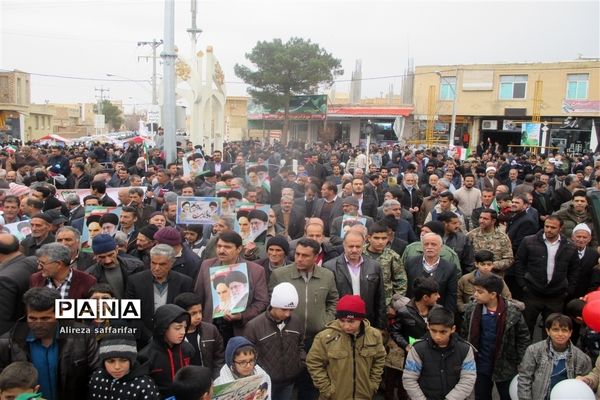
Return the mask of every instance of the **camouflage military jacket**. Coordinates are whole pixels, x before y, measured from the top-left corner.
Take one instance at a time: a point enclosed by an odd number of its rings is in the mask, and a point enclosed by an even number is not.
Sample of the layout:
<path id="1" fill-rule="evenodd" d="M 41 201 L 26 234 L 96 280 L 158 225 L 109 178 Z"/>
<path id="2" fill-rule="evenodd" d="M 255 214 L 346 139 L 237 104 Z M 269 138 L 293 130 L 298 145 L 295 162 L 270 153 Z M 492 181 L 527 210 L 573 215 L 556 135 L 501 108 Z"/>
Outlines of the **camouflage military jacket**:
<path id="1" fill-rule="evenodd" d="M 471 240 L 474 252 L 482 250 L 490 250 L 494 255 L 494 272 L 502 273 L 508 269 L 513 263 L 513 257 L 512 246 L 509 237 L 504 233 L 497 229 L 495 229 L 490 233 L 486 234 L 482 232 L 481 228 L 476 228 L 469 232 L 467 236 Z"/>
<path id="2" fill-rule="evenodd" d="M 368 244 L 363 247 L 363 255 L 379 262 L 382 271 L 384 282 L 384 292 L 386 305 L 391 305 L 393 294 L 398 294 L 402 296 L 406 295 L 407 285 L 407 279 L 405 271 L 402 265 L 400 256 L 388 246 L 384 249 L 383 253 L 373 253 L 367 250 Z"/>

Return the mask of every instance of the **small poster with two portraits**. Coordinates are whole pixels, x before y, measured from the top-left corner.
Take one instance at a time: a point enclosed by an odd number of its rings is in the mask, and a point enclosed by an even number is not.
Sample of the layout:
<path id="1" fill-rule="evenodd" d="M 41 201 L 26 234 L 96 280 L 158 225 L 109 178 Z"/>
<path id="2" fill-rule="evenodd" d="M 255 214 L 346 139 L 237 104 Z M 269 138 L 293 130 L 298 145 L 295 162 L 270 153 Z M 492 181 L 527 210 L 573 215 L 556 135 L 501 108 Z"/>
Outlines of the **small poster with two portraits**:
<path id="1" fill-rule="evenodd" d="M 177 196 L 177 207 L 176 224 L 196 224 L 213 225 L 220 217 L 222 210 L 222 204 L 225 198 L 219 197 L 205 197 Z"/>

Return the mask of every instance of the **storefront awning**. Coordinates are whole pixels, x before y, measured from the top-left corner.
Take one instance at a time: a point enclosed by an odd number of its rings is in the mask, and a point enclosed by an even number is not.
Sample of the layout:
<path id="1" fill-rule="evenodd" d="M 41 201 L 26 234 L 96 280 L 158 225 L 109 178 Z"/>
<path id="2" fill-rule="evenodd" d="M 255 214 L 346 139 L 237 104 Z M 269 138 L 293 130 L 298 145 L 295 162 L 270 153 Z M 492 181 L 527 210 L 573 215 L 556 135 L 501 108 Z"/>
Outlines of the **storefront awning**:
<path id="1" fill-rule="evenodd" d="M 343 106 L 339 107 L 333 106 L 329 106 L 327 111 L 328 117 L 354 117 L 377 118 L 394 118 L 398 116 L 402 116 L 405 117 L 410 115 L 413 111 L 413 107 L 375 107 L 353 106 Z"/>

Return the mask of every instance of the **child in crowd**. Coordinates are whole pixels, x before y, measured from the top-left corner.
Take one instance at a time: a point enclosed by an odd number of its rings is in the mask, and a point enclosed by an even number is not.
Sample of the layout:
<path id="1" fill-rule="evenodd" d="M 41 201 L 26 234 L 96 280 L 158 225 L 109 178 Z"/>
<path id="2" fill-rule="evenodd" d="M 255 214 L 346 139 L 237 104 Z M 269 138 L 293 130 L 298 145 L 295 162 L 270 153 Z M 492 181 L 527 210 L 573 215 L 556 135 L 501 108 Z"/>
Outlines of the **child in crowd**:
<path id="1" fill-rule="evenodd" d="M 170 388 L 174 376 L 178 370 L 190 364 L 194 351 L 192 345 L 185 341 L 185 336 L 191 319 L 189 313 L 180 307 L 174 304 L 166 304 L 158 308 L 154 315 L 154 330 L 152 340 L 140 353 L 140 360 L 149 360 L 150 375 L 154 380 L 159 389 L 161 396 L 164 397 L 171 395 Z"/>
<path id="2" fill-rule="evenodd" d="M 123 335 L 111 334 L 103 337 L 99 347 L 99 360 L 103 366 L 92 374 L 89 385 L 90 391 L 89 399 L 96 399 L 100 400 L 116 398 L 123 400 L 159 400 L 160 398 L 158 390 L 154 382 L 149 376 L 149 367 L 148 362 L 142 364 L 136 363 L 137 353 L 135 338 L 131 335 Z"/>
<path id="3" fill-rule="evenodd" d="M 191 322 L 188 328 L 184 339 L 191 344 L 195 351 L 194 355 L 191 360 L 191 365 L 203 366 L 212 370 L 212 378 L 217 379 L 220 370 L 224 363 L 224 347 L 223 340 L 218 330 L 213 324 L 202 321 L 202 302 L 198 295 L 194 293 L 182 293 L 174 299 L 174 303 L 189 313 Z"/>
<path id="4" fill-rule="evenodd" d="M 518 400 L 538 400 L 547 399 L 553 388 L 558 382 L 567 379 L 573 379 L 577 376 L 588 374 L 592 368 L 591 361 L 588 356 L 570 342 L 573 329 L 571 320 L 568 316 L 558 313 L 553 313 L 546 318 L 545 325 L 548 338 L 529 346 L 519 367 L 518 384 Z"/>
<path id="5" fill-rule="evenodd" d="M 261 356 L 258 363 L 269 375 L 272 382 L 272 395 L 274 400 L 291 400 L 293 397 L 294 383 L 305 367 L 306 354 L 304 350 L 304 330 L 302 318 L 294 313 L 299 301 L 298 293 L 293 285 L 287 281 L 278 284 L 273 288 L 270 305 L 267 310 L 248 322 L 244 329 L 244 334 L 247 339 L 254 343 Z"/>
<path id="6" fill-rule="evenodd" d="M 475 385 L 475 400 L 486 400 L 492 398 L 492 391 L 495 383 L 501 400 L 510 400 L 509 387 L 512 379 L 517 373 L 518 366 L 530 342 L 529 331 L 521 311 L 512 303 L 499 293 L 507 288 L 501 277 L 488 273 L 475 278 L 473 282 L 475 302 L 467 304 L 465 309 L 463 327 L 460 334 L 478 350 L 476 358 L 477 370 L 477 379 Z"/>
<path id="7" fill-rule="evenodd" d="M 97 283 L 90 288 L 88 292 L 88 298 L 96 300 L 107 300 L 115 298 L 114 292 L 110 285 L 106 283 Z M 100 341 L 104 335 L 100 329 L 110 326 L 113 320 L 109 319 L 102 319 L 98 318 L 96 319 L 84 320 L 93 328 L 99 328 L 98 333 L 96 333 L 96 340 Z"/>
<path id="8" fill-rule="evenodd" d="M 366 318 L 366 305 L 359 295 L 345 295 L 339 301 L 336 307 L 336 319 L 328 324 L 324 330 L 317 334 L 306 360 L 308 370 L 322 398 L 334 400 L 359 399 L 370 399 L 374 397 L 381 382 L 386 354 L 381 334 L 378 329 L 372 327 Z"/>
<path id="9" fill-rule="evenodd" d="M 32 395 L 27 399 L 36 399 L 43 400 L 38 393 L 37 393 L 40 387 L 37 382 L 38 380 L 38 372 L 32 363 L 24 361 L 16 361 L 4 368 L 0 374 L 0 400 L 13 400 L 19 395 L 23 396 Z"/>
<path id="10" fill-rule="evenodd" d="M 413 287 L 414 297 L 411 299 L 399 296 L 395 294 L 393 304 L 396 314 L 394 322 L 390 328 L 390 335 L 395 345 L 394 349 L 390 343 L 387 360 L 391 355 L 396 354 L 401 355 L 397 363 L 403 367 L 406 355 L 410 349 L 412 343 L 417 340 L 422 338 L 427 332 L 427 320 L 430 310 L 435 307 L 442 307 L 436 304 L 439 297 L 439 285 L 435 279 L 430 277 L 419 277 L 415 279 Z M 402 370 L 391 368 L 386 366 L 385 381 L 386 392 L 390 389 L 396 387 L 398 391 L 398 397 L 401 399 L 407 399 L 406 394 L 401 384 L 402 378 Z M 390 398 L 395 398 L 393 393 L 388 392 Z"/>
<path id="11" fill-rule="evenodd" d="M 513 214 L 512 209 L 512 196 L 508 193 L 500 193 L 496 195 L 496 200 L 498 208 L 498 220 L 500 224 L 505 226 L 511 218 Z"/>
<path id="12" fill-rule="evenodd" d="M 268 386 L 270 399 L 271 380 L 269 376 L 261 367 L 257 365 L 257 359 L 258 355 L 255 346 L 246 338 L 242 336 L 236 336 L 231 338 L 227 344 L 225 352 L 225 360 L 226 364 L 221 368 L 219 377 L 214 381 L 214 385 L 218 385 L 231 382 L 235 380 L 255 375 L 262 375 Z"/>
<path id="13" fill-rule="evenodd" d="M 488 250 L 481 250 L 475 253 L 475 270 L 462 276 L 458 281 L 457 298 L 457 305 L 459 313 L 463 313 L 466 305 L 472 301 L 475 290 L 473 283 L 475 279 L 481 276 L 492 274 L 494 258 L 494 254 Z M 510 299 L 512 294 L 503 280 L 503 285 L 502 292 L 499 294 L 506 299 Z"/>
<path id="14" fill-rule="evenodd" d="M 454 316 L 452 312 L 442 307 L 437 307 L 430 311 L 427 320 L 428 332 L 423 339 L 413 345 L 408 353 L 402 380 L 405 389 L 411 399 L 443 400 L 448 399 L 464 399 L 470 396 L 476 380 L 476 368 L 473 349 L 470 344 L 461 339 L 455 332 Z M 444 374 L 446 379 L 440 379 L 440 374 Z"/>
<path id="15" fill-rule="evenodd" d="M 174 378 L 171 390 L 174 396 L 165 400 L 210 400 L 212 395 L 212 372 L 209 368 L 191 365 L 183 368 L 178 371 Z"/>

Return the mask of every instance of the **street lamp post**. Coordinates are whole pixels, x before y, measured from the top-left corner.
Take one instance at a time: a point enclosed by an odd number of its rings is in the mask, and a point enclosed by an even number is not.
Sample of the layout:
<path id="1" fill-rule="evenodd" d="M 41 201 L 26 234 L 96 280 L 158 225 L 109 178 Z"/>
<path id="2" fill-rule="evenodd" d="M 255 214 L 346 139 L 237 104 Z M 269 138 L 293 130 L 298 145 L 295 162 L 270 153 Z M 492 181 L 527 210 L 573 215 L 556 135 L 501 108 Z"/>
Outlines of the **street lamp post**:
<path id="1" fill-rule="evenodd" d="M 451 126 L 449 136 L 449 149 L 454 146 L 454 142 L 456 123 L 456 112 L 457 92 L 455 87 L 450 84 L 449 85 L 452 90 L 453 94 L 452 114 L 451 121 Z M 455 86 L 459 85 L 458 84 L 458 68 L 456 68 L 455 77 Z M 441 71 L 436 71 L 436 73 L 440 78 L 442 80 L 446 80 L 448 83 L 446 77 L 442 76 Z"/>

